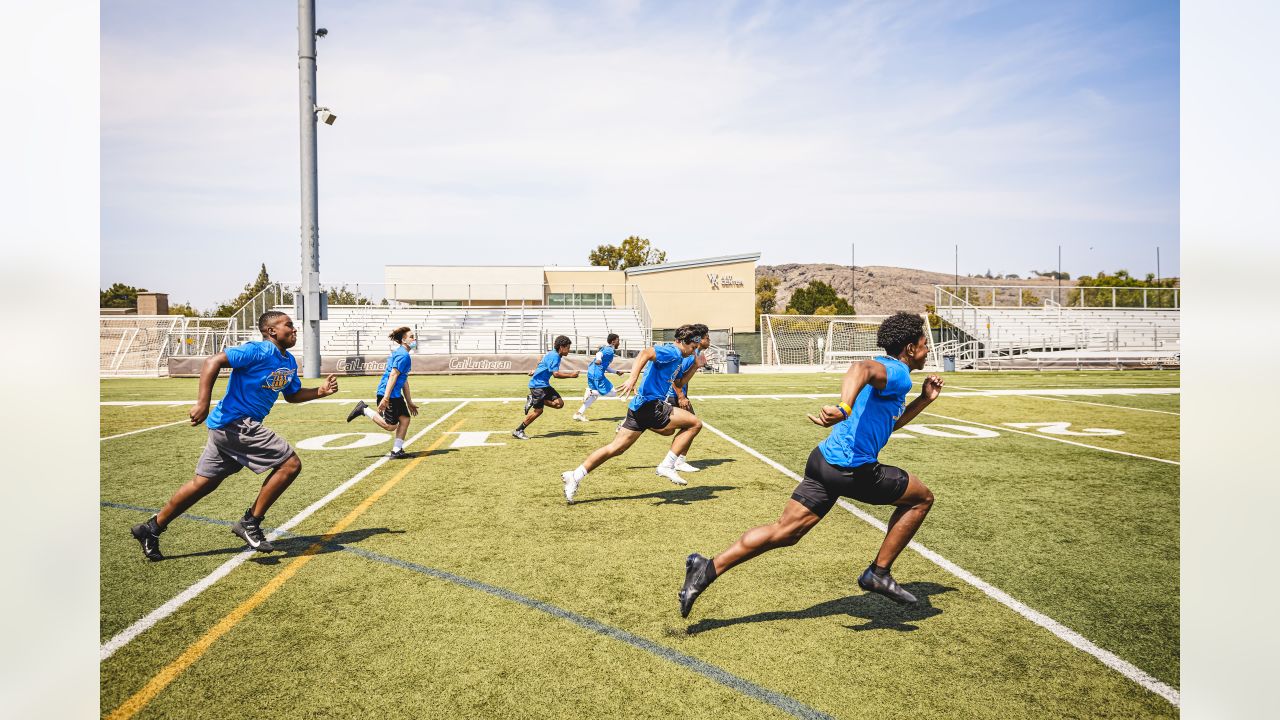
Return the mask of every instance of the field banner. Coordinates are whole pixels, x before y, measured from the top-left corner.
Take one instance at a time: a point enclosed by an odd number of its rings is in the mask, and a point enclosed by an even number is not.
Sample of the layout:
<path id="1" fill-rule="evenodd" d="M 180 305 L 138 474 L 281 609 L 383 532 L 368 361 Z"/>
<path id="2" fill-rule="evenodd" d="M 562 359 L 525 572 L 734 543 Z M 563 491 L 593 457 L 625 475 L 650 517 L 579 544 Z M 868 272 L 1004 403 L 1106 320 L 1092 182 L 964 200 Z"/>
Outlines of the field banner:
<path id="1" fill-rule="evenodd" d="M 412 355 L 411 375 L 460 374 L 528 374 L 538 365 L 543 355 L 525 354 L 455 354 L 451 355 Z M 360 376 L 374 375 L 379 376 L 385 371 L 387 356 L 353 355 L 349 356 L 322 356 L 321 361 L 321 375 Z M 170 377 L 198 377 L 205 357 L 169 357 L 168 368 Z M 568 372 L 577 371 L 585 373 L 590 358 L 580 355 L 569 355 L 562 360 L 560 371 Z M 634 359 L 617 357 L 611 364 L 610 370 L 630 370 Z M 304 368 L 299 357 L 299 368 Z"/>

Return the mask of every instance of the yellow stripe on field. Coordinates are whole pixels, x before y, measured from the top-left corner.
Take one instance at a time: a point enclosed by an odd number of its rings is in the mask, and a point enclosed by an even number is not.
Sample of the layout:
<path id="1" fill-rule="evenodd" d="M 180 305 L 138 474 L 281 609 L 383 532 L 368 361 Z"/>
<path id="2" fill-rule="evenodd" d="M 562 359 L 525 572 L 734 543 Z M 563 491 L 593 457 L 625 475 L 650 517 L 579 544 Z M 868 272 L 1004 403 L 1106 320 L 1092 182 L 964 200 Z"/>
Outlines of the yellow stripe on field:
<path id="1" fill-rule="evenodd" d="M 447 433 L 455 431 L 465 420 L 459 420 L 431 445 L 422 456 L 416 458 L 399 472 L 362 501 L 350 512 L 330 528 L 324 535 L 264 586 L 225 616 L 178 657 L 153 677 L 146 685 L 107 716 L 109 720 L 125 720 L 135 715 L 188 668 L 202 657 L 216 641 L 228 632 L 253 610 L 273 594 L 315 556 L 323 546 L 357 519 L 447 439 Z"/>

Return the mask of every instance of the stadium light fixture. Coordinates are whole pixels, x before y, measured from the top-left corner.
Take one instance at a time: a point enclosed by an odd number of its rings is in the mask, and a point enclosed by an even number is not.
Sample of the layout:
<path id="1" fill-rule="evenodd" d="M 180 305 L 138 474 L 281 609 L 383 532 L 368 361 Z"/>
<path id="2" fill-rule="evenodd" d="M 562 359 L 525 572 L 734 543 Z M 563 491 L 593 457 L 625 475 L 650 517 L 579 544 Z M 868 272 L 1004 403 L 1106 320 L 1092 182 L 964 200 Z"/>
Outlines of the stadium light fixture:
<path id="1" fill-rule="evenodd" d="M 317 115 L 318 120 L 328 125 L 333 125 L 336 120 L 336 114 L 332 113 L 328 107 L 315 106 L 314 111 Z"/>

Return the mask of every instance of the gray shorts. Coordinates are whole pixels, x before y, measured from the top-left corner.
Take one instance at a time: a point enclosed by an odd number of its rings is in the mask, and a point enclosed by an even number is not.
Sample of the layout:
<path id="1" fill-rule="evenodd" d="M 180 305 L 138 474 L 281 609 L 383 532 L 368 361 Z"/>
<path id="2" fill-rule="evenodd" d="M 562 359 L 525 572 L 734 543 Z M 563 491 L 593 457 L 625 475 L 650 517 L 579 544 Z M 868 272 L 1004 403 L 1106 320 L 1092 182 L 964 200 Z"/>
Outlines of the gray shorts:
<path id="1" fill-rule="evenodd" d="M 246 467 L 257 474 L 276 468 L 295 453 L 289 443 L 259 422 L 250 418 L 241 418 L 221 428 L 208 430 L 208 441 L 196 467 L 196 474 L 202 477 L 219 479 L 227 477 Z"/>

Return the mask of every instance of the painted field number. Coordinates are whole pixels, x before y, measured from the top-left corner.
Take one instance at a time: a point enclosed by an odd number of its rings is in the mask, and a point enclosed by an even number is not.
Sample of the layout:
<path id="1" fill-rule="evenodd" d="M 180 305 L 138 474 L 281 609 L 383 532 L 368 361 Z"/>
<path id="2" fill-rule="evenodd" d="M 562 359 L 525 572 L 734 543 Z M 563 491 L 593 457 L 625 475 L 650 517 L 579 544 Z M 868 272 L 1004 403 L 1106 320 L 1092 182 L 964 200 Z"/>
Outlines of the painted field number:
<path id="1" fill-rule="evenodd" d="M 1065 436 L 1086 436 L 1090 437 L 1105 436 L 1116 436 L 1125 434 L 1121 430 L 1102 428 L 1084 428 L 1080 431 L 1070 430 L 1070 422 L 1026 422 L 1022 423 L 1001 423 L 1006 426 L 1021 429 L 1034 429 L 1045 434 Z"/>

